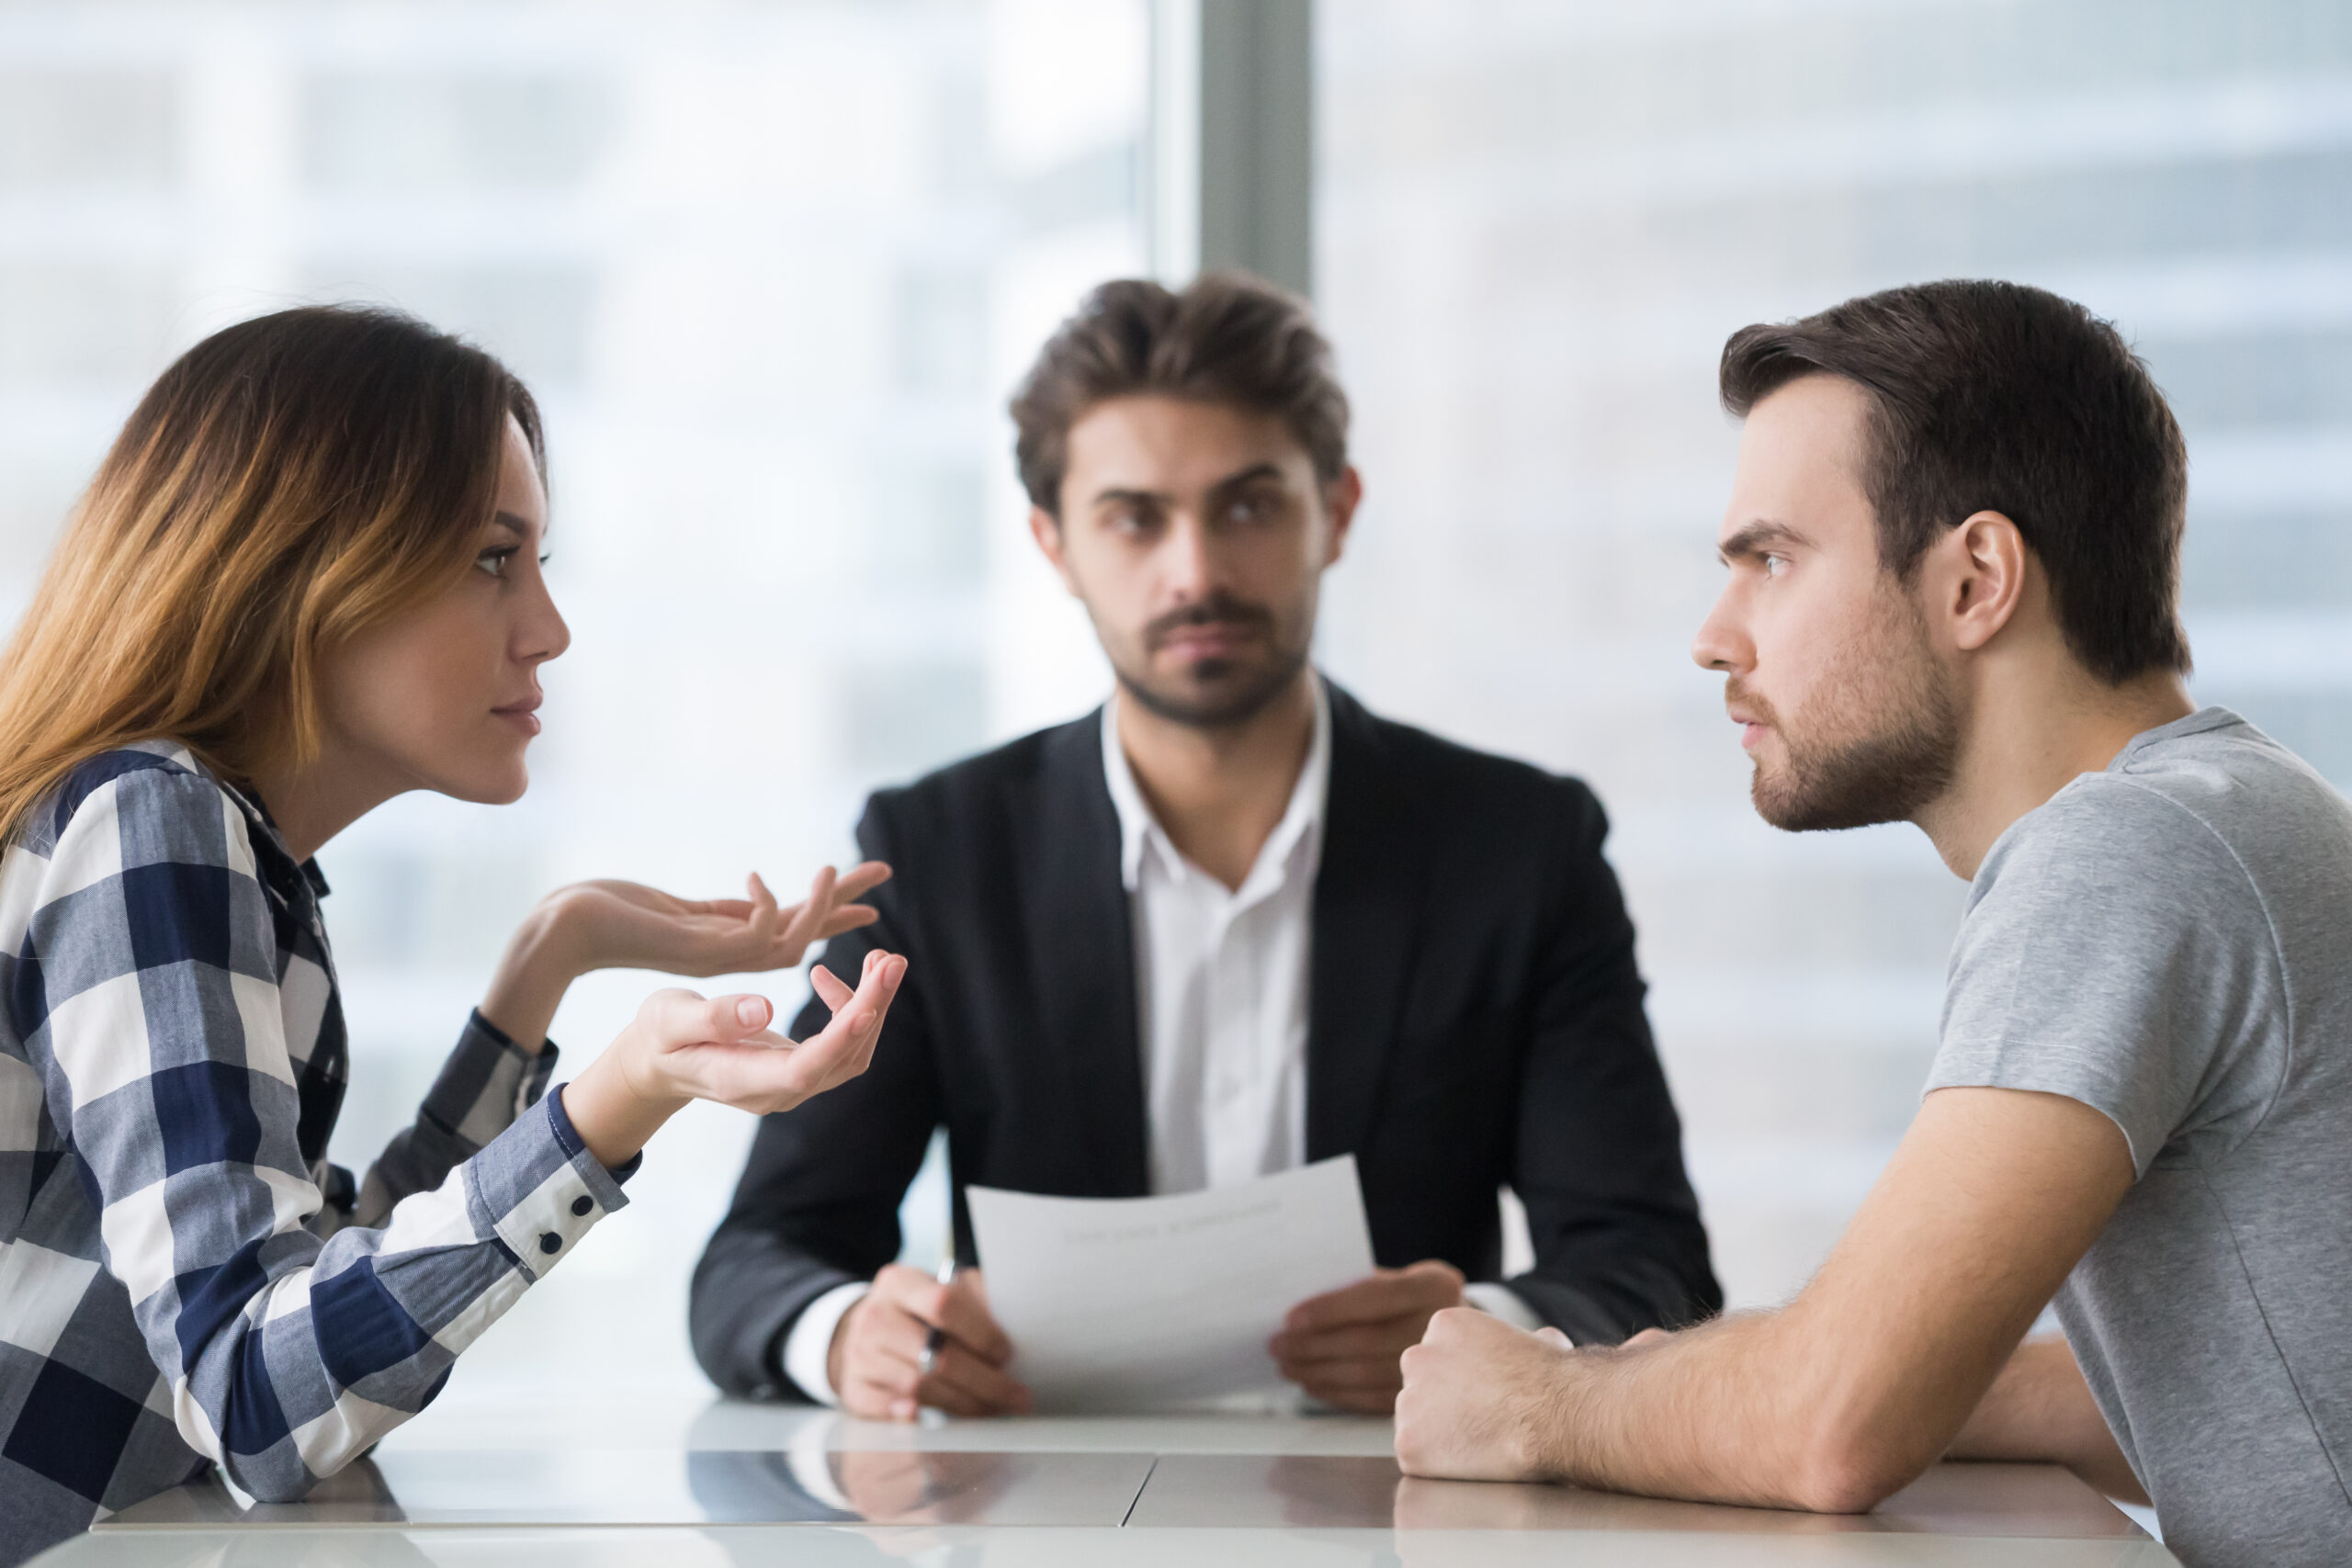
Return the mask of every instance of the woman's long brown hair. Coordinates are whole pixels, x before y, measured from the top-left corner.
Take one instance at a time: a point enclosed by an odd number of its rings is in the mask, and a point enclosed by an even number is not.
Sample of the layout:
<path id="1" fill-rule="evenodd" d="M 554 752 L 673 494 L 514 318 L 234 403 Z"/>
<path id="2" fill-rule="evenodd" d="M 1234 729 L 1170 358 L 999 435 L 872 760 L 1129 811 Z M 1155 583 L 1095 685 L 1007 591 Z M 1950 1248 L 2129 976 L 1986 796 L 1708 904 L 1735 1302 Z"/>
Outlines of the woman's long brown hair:
<path id="1" fill-rule="evenodd" d="M 417 604 L 460 578 L 494 510 L 510 415 L 544 468 L 539 417 L 527 389 L 490 355 L 393 311 L 319 306 L 283 311 L 234 325 L 199 343 L 165 371 L 139 404 L 71 517 L 31 604 L 0 659 L 0 843 L 14 840 L 35 806 L 85 760 L 133 739 L 180 741 L 225 779 L 250 780 L 261 767 L 316 756 L 322 736 L 320 657 L 340 640 Z"/>

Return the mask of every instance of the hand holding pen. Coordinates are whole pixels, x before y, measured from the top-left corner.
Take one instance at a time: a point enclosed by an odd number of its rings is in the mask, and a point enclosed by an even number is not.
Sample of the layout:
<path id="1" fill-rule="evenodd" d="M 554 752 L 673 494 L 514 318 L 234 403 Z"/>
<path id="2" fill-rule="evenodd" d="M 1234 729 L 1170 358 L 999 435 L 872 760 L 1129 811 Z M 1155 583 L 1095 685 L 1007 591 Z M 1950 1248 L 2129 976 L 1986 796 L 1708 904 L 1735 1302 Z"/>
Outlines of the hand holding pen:
<path id="1" fill-rule="evenodd" d="M 989 1314 L 980 1269 L 957 1269 L 951 1262 L 934 1276 L 904 1265 L 890 1265 L 876 1276 L 872 1290 L 845 1314 L 835 1332 L 828 1360 L 828 1376 L 844 1409 L 867 1418 L 914 1421 L 922 1406 L 962 1416 L 1025 1413 L 1032 1405 L 1030 1392 L 1007 1371 L 1014 1348 Z"/>

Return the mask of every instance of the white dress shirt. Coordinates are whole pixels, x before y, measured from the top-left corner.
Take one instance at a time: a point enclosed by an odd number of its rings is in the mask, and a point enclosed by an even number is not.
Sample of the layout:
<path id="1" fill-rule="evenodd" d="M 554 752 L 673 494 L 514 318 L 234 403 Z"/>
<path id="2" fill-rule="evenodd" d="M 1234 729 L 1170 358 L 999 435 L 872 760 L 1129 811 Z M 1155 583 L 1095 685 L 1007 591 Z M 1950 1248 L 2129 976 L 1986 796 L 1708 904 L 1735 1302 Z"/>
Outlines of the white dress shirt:
<path id="1" fill-rule="evenodd" d="M 1149 809 L 1118 738 L 1116 695 L 1102 708 L 1102 740 L 1105 781 L 1122 828 L 1121 875 L 1130 901 L 1137 1002 L 1137 1032 L 1147 1093 L 1150 1188 L 1156 1196 L 1222 1187 L 1298 1168 L 1306 1159 L 1306 1083 L 1314 888 L 1320 860 L 1331 752 L 1329 703 L 1317 677 L 1311 744 L 1287 807 L 1239 886 L 1232 889 L 1183 857 Z M 784 1370 L 803 1391 L 830 1404 L 838 1401 L 825 1375 L 828 1352 L 838 1322 L 867 1287 L 848 1283 L 819 1298 L 797 1317 L 785 1340 Z M 1465 1288 L 1471 1303 L 1527 1329 L 1542 1322 L 1514 1292 L 1483 1282 Z"/>
<path id="2" fill-rule="evenodd" d="M 1106 781 L 1122 829 L 1122 877 L 1130 899 L 1139 1043 L 1147 1093 L 1150 1187 L 1157 1195 L 1229 1186 L 1298 1167 L 1306 1160 L 1305 1111 L 1313 894 L 1320 856 L 1330 756 L 1329 702 L 1317 680 L 1309 750 L 1286 807 L 1239 886 L 1232 889 L 1183 857 L 1154 817 L 1132 773 L 1116 731 L 1117 698 L 1103 707 L 1102 743 Z"/>

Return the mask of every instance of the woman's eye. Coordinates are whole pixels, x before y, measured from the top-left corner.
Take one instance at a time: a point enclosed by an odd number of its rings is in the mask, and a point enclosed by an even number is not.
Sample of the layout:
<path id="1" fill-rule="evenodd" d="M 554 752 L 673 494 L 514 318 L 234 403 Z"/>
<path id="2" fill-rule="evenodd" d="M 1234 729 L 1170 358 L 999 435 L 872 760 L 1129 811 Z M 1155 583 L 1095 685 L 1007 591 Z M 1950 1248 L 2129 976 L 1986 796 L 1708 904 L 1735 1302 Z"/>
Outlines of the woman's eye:
<path id="1" fill-rule="evenodd" d="M 517 552 L 516 547 L 505 547 L 485 550 L 479 555 L 475 563 L 477 569 L 494 578 L 503 579 L 506 576 L 508 563 Z"/>

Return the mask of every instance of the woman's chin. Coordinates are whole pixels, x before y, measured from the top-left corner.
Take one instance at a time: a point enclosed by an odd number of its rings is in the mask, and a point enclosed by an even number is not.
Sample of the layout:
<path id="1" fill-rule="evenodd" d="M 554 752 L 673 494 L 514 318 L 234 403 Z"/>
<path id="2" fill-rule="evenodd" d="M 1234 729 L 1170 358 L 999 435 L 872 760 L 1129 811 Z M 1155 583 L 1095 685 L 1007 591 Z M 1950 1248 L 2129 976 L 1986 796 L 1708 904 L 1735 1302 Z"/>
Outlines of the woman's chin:
<path id="1" fill-rule="evenodd" d="M 511 767 L 483 770 L 478 773 L 445 778 L 435 786 L 437 793 L 467 803 L 503 806 L 518 801 L 526 791 L 529 780 L 527 772 L 518 758 Z"/>

